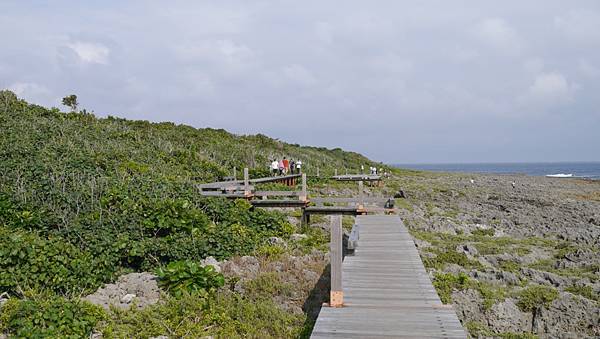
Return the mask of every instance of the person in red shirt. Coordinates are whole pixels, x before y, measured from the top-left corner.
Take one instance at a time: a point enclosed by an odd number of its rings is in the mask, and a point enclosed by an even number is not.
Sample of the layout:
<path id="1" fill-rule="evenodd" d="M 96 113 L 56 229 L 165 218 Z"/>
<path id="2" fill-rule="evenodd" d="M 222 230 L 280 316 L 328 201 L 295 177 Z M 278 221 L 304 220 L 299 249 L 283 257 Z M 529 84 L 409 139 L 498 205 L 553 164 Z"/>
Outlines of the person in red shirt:
<path id="1" fill-rule="evenodd" d="M 283 159 L 284 170 L 284 174 L 288 174 L 289 170 L 289 162 L 285 156 Z"/>

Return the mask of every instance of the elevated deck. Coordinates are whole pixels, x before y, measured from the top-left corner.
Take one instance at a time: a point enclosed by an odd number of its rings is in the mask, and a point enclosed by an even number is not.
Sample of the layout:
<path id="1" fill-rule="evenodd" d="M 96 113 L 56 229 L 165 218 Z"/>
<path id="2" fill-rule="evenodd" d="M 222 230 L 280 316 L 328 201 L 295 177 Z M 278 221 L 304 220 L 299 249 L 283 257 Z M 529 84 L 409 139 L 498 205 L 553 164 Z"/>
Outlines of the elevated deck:
<path id="1" fill-rule="evenodd" d="M 453 309 L 442 304 L 427 274 L 411 237 L 398 216 L 370 215 L 357 216 L 358 236 L 357 246 L 353 256 L 347 256 L 342 265 L 342 285 L 344 306 L 340 308 L 322 307 L 310 338 L 467 338 L 466 334 Z"/>
<path id="2" fill-rule="evenodd" d="M 365 181 L 367 182 L 372 181 L 379 181 L 383 178 L 379 175 L 365 174 L 347 174 L 343 175 L 336 175 L 332 177 L 334 180 L 341 181 Z"/>

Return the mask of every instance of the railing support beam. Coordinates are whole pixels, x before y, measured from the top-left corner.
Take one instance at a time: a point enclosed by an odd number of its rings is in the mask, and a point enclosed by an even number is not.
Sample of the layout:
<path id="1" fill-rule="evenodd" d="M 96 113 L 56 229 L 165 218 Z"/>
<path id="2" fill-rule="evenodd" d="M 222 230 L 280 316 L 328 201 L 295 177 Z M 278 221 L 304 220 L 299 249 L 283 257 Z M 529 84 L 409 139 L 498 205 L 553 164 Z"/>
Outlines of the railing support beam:
<path id="1" fill-rule="evenodd" d="M 247 197 L 251 195 L 251 192 L 249 182 L 249 172 L 248 168 L 244 168 L 244 195 Z"/>
<path id="2" fill-rule="evenodd" d="M 330 258 L 331 280 L 330 300 L 329 307 L 342 307 L 343 303 L 342 276 L 342 215 L 331 215 L 330 233 L 331 237 L 330 244 Z"/>

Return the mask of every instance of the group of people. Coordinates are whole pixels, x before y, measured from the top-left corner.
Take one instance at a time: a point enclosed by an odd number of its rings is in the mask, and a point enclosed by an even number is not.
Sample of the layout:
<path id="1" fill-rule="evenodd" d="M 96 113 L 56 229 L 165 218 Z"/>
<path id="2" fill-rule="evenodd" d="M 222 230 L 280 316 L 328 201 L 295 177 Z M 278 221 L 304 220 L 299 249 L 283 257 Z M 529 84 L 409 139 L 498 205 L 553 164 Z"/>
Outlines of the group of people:
<path id="1" fill-rule="evenodd" d="M 383 173 L 383 169 L 379 169 L 379 172 L 378 171 L 377 167 L 371 166 L 369 169 L 370 173 L 369 174 L 373 175 L 377 175 L 378 173 L 382 173 Z M 361 174 L 364 173 L 364 165 L 361 165 Z"/>
<path id="2" fill-rule="evenodd" d="M 283 159 L 279 160 L 273 159 L 270 166 L 271 172 L 275 175 L 279 175 L 296 174 L 296 173 L 300 174 L 302 169 L 302 161 L 300 160 L 295 161 L 292 159 L 288 160 L 285 156 Z"/>

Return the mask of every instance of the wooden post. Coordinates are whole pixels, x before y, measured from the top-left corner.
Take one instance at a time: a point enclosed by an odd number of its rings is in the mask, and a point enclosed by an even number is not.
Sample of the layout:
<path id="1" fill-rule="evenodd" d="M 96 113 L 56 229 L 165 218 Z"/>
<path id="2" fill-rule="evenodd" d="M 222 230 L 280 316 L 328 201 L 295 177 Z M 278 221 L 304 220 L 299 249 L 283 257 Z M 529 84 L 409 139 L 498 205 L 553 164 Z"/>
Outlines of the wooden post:
<path id="1" fill-rule="evenodd" d="M 301 225 L 307 226 L 310 222 L 310 215 L 307 213 L 305 208 L 303 206 L 302 211 Z"/>
<path id="2" fill-rule="evenodd" d="M 302 181 L 301 190 L 302 190 L 300 195 L 299 198 L 302 201 L 307 201 L 307 178 L 305 173 L 302 173 Z"/>
<path id="3" fill-rule="evenodd" d="M 364 191 L 363 182 L 362 180 L 358 182 L 358 187 L 359 193 L 358 191 L 359 197 L 359 204 L 358 209 L 364 209 Z"/>
<path id="4" fill-rule="evenodd" d="M 317 175 L 316 173 L 317 177 L 320 177 L 319 167 L 317 167 Z"/>
<path id="5" fill-rule="evenodd" d="M 330 233 L 331 237 L 330 244 L 330 257 L 331 279 L 330 301 L 329 306 L 332 307 L 341 307 L 343 303 L 342 276 L 342 219 L 341 215 L 331 215 Z"/>
<path id="6" fill-rule="evenodd" d="M 234 181 L 237 180 L 237 171 L 236 167 L 233 167 L 233 179 Z"/>
<path id="7" fill-rule="evenodd" d="M 251 195 L 249 184 L 249 173 L 248 168 L 244 168 L 244 195 L 248 197 L 249 196 Z"/>
<path id="8" fill-rule="evenodd" d="M 338 168 L 334 169 L 334 176 L 335 176 L 339 175 L 337 173 L 337 169 Z"/>

